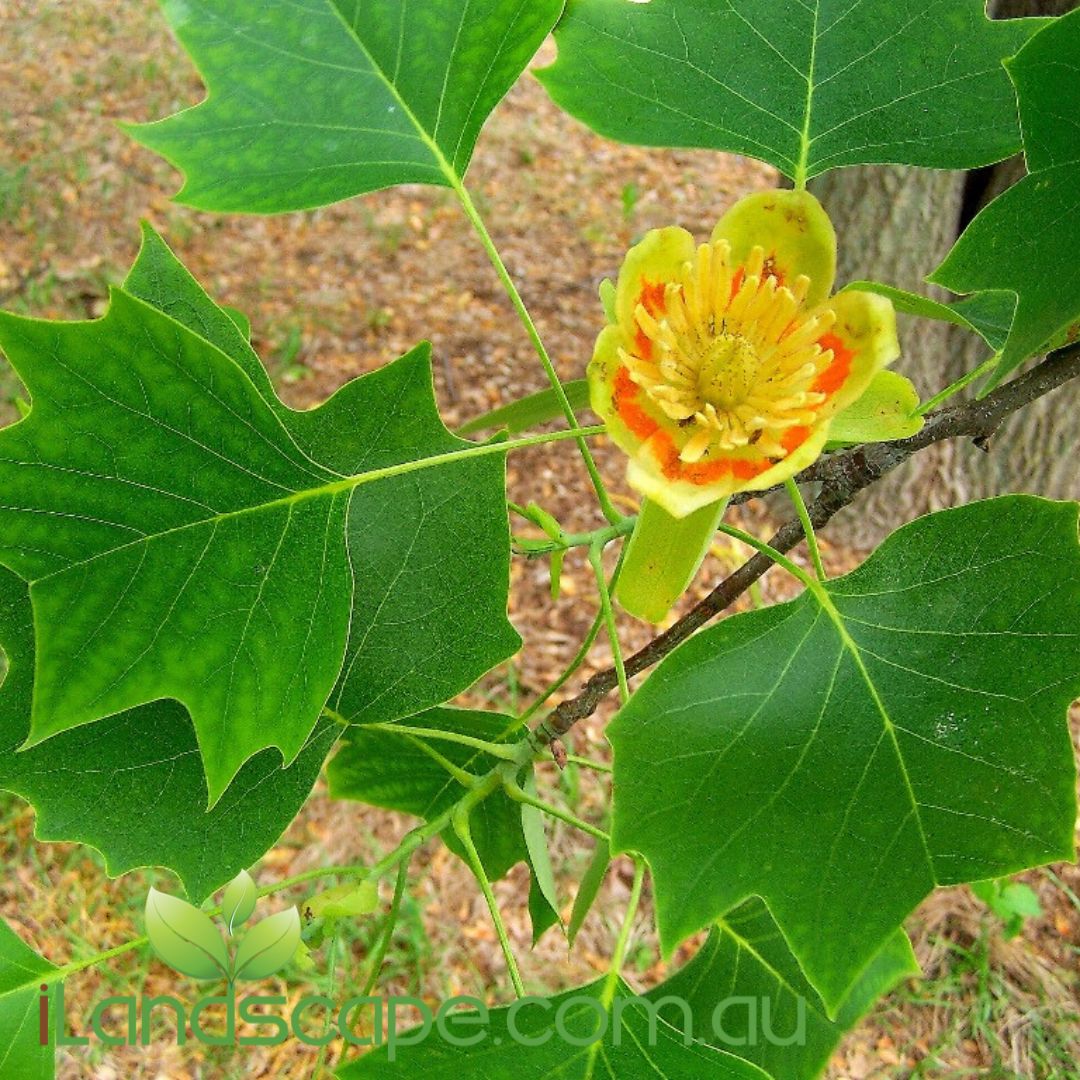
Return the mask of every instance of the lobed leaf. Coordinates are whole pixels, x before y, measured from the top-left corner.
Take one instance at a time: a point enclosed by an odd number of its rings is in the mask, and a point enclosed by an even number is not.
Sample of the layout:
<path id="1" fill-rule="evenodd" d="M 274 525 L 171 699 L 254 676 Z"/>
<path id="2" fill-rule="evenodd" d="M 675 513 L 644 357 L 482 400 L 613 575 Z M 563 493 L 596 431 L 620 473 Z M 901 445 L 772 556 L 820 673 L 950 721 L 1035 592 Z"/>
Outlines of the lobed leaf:
<path id="1" fill-rule="evenodd" d="M 510 548 L 501 457 L 441 466 L 438 476 L 386 478 L 374 492 L 354 491 L 346 529 L 353 575 L 366 584 L 354 592 L 344 669 L 331 701 L 340 718 L 360 723 L 399 719 L 448 700 L 519 649 L 521 640 L 507 619 Z M 143 247 L 124 288 L 166 312 L 227 353 L 251 379 L 266 402 L 306 453 L 346 473 L 394 464 L 411 454 L 449 452 L 473 445 L 449 434 L 440 421 L 428 370 L 418 371 L 427 346 L 380 372 L 346 385 L 319 409 L 295 413 L 278 399 L 258 355 L 154 232 L 144 227 Z M 416 421 L 411 431 L 404 424 L 409 415 Z M 449 617 L 428 618 L 433 611 Z"/>
<path id="2" fill-rule="evenodd" d="M 601 134 L 625 142 L 657 146 L 710 148 L 744 154 L 768 162 L 799 183 L 832 168 L 868 163 L 895 163 L 937 168 L 970 168 L 1006 158 L 1020 147 L 1015 101 L 1001 64 L 1047 20 L 988 20 L 984 0 L 717 0 L 667 0 L 635 4 L 626 0 L 571 0 L 556 30 L 559 60 L 539 76 L 558 104 Z"/>
<path id="3" fill-rule="evenodd" d="M 405 1039 L 415 1039 L 415 1033 L 403 1032 L 395 1054 L 381 1047 L 337 1069 L 339 1080 L 407 1080 L 421 1075 L 427 1080 L 455 1080 L 462 1076 L 481 1076 L 486 1080 L 519 1080 L 524 1077 L 590 1080 L 595 1077 L 627 1078 L 652 1077 L 663 1080 L 770 1080 L 766 1073 L 751 1063 L 701 1043 L 693 1042 L 650 1010 L 649 1005 L 620 980 L 613 1005 L 621 1012 L 603 1006 L 603 980 L 538 1002 L 534 999 L 517 1012 L 511 1027 L 508 1008 L 492 1009 L 479 1019 L 473 1011 L 452 1012 L 443 1022 L 455 1043 L 444 1042 L 436 1029 L 426 1038 L 406 1045 Z M 600 1023 L 606 1023 L 606 1032 L 593 1039 Z M 561 1017 L 557 1035 L 554 1016 Z"/>
<path id="4" fill-rule="evenodd" d="M 506 619 L 509 545 L 500 455 L 445 464 L 423 476 L 408 466 L 469 445 L 445 430 L 435 411 L 427 346 L 345 387 L 320 409 L 300 415 L 276 402 L 238 326 L 221 311 L 210 331 L 231 353 L 127 291 L 116 289 L 108 315 L 98 322 L 58 324 L 0 315 L 0 341 L 34 399 L 30 416 L 0 433 L 0 477 L 9 501 L 0 511 L 0 560 L 30 582 L 38 639 L 30 745 L 71 728 L 168 696 L 182 702 L 192 715 L 214 804 L 248 757 L 274 745 L 289 764 L 305 746 L 334 687 L 336 710 L 350 718 L 386 719 L 445 700 L 517 648 L 520 640 Z M 460 621 L 472 632 L 462 641 L 453 621 L 428 616 L 467 597 L 473 602 Z M 187 279 L 187 297 L 203 316 L 210 301 Z"/>
<path id="5" fill-rule="evenodd" d="M 465 174 L 482 124 L 525 67 L 557 20 L 563 0 L 299 0 L 164 0 L 165 15 L 206 81 L 209 96 L 201 104 L 155 123 L 129 126 L 132 135 L 187 174 L 178 200 L 206 210 L 269 213 L 320 206 L 399 183 L 454 185 Z"/>
<path id="6" fill-rule="evenodd" d="M 765 1070 L 773 1080 L 812 1080 L 819 1076 L 843 1035 L 855 1026 L 877 998 L 891 990 L 903 978 L 920 973 L 909 942 L 902 930 L 897 930 L 851 988 L 832 1021 L 818 995 L 806 979 L 764 902 L 751 898 L 711 927 L 709 937 L 691 961 L 646 995 L 658 1004 L 666 998 L 680 999 L 663 1007 L 660 1014 L 679 1030 L 691 1029 L 705 1042 L 738 1055 Z M 714 1011 L 725 1002 L 723 1007 L 718 1022 Z M 692 1023 L 686 1023 L 686 1008 Z"/>
<path id="7" fill-rule="evenodd" d="M 108 872 L 115 876 L 141 866 L 164 866 L 178 875 L 190 899 L 200 902 L 260 857 L 275 843 L 307 799 L 339 730 L 332 721 L 321 720 L 293 764 L 283 769 L 278 751 L 265 749 L 246 762 L 219 801 L 208 811 L 206 778 L 194 729 L 186 711 L 175 702 L 155 702 L 57 735 L 28 750 L 19 750 L 29 731 L 34 663 L 32 611 L 27 583 L 0 566 L 0 645 L 6 653 L 9 668 L 0 688 L 0 786 L 31 802 L 36 812 L 35 836 L 41 841 L 76 841 L 94 846 L 104 855 Z"/>
<path id="8" fill-rule="evenodd" d="M 997 383 L 1030 356 L 1053 344 L 1075 339 L 1080 333 L 1080 268 L 1075 257 L 1080 240 L 1080 62 L 1080 11 L 1073 11 L 1041 30 L 1006 65 L 1018 93 L 1025 157 L 1029 174 L 979 212 L 939 268 L 927 279 L 959 293 L 980 293 L 1004 289 L 1017 297 L 1015 316 L 991 385 Z"/>
<path id="9" fill-rule="evenodd" d="M 665 660 L 608 728 L 615 753 L 613 850 L 644 853 L 654 872 L 658 926 L 665 951 L 755 894 L 764 900 L 806 977 L 834 1017 L 852 985 L 906 916 L 934 887 L 1001 875 L 1074 855 L 1075 762 L 1064 714 L 1080 688 L 1080 635 L 1074 619 L 1080 597 L 1077 506 L 1012 495 L 924 517 L 895 532 L 859 569 L 786 603 L 729 619 L 688 641 Z"/>

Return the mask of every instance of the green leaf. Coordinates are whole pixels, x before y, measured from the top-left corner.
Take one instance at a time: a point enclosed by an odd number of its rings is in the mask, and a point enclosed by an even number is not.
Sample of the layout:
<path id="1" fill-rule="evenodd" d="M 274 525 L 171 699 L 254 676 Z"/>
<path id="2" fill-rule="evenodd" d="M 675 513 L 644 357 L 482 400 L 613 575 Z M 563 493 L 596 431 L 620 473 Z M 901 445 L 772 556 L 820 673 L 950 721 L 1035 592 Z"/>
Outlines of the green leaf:
<path id="1" fill-rule="evenodd" d="M 504 429 L 511 434 L 515 434 L 563 416 L 562 406 L 554 390 L 549 388 L 532 394 L 475 418 L 458 429 L 456 434 L 464 436 L 488 429 Z M 572 407 L 577 411 L 589 407 L 589 392 L 587 380 L 578 379 L 564 383 L 563 388 Z"/>
<path id="2" fill-rule="evenodd" d="M 252 753 L 276 745 L 288 764 L 304 746 L 335 683 L 335 708 L 349 718 L 388 719 L 447 699 L 517 648 L 520 641 L 505 617 L 510 545 L 502 482 L 503 456 L 438 464 L 447 472 L 415 475 L 426 459 L 475 445 L 454 438 L 437 420 L 427 346 L 345 387 L 317 411 L 290 414 L 257 379 L 257 358 L 235 363 L 210 342 L 151 306 L 119 289 L 104 320 L 61 325 L 0 315 L 0 341 L 35 398 L 30 417 L 0 433 L 0 478 L 11 500 L 0 512 L 0 560 L 30 581 L 39 638 L 31 742 L 158 698 L 173 697 L 187 706 L 198 734 L 213 803 Z M 221 312 L 216 334 L 233 333 L 230 356 L 249 348 L 231 319 Z M 461 619 L 429 617 L 469 600 Z"/>
<path id="3" fill-rule="evenodd" d="M 36 810 L 36 838 L 43 841 L 76 841 L 94 846 L 104 855 L 109 874 L 115 876 L 140 866 L 163 866 L 178 874 L 190 899 L 200 902 L 274 845 L 307 799 L 340 728 L 331 721 L 321 720 L 295 762 L 283 769 L 279 752 L 265 749 L 246 763 L 212 810 L 207 811 L 207 784 L 194 729 L 186 711 L 175 702 L 157 702 L 62 733 L 29 750 L 18 751 L 29 733 L 34 662 L 32 613 L 28 585 L 10 571 L 0 567 L 0 645 L 6 653 L 9 668 L 0 688 L 0 789 L 10 790 L 30 802 Z"/>
<path id="4" fill-rule="evenodd" d="M 354 491 L 346 529 L 354 575 L 363 575 L 368 587 L 355 591 L 344 671 L 331 702 L 344 719 L 372 722 L 402 718 L 448 700 L 519 649 L 522 641 L 507 619 L 510 552 L 502 458 L 456 463 L 424 476 L 421 484 L 412 476 L 385 479 L 373 493 Z M 143 247 L 124 287 L 216 345 L 238 363 L 305 453 L 345 473 L 396 463 L 422 441 L 425 453 L 450 452 L 473 445 L 450 435 L 439 420 L 424 347 L 382 371 L 347 385 L 319 409 L 295 413 L 278 399 L 258 355 L 151 228 L 144 226 Z M 386 428 L 389 415 L 413 418 L 411 432 Z M 454 612 L 454 618 L 430 618 L 430 612 Z"/>
<path id="5" fill-rule="evenodd" d="M 245 933 L 237 949 L 234 967 L 234 979 L 239 980 L 255 981 L 273 975 L 293 959 L 301 940 L 301 926 L 299 913 L 294 906 L 259 921 Z"/>
<path id="6" fill-rule="evenodd" d="M 597 897 L 611 861 L 610 848 L 607 841 L 598 840 L 593 856 L 580 882 L 573 906 L 567 930 L 568 945 L 572 949 L 577 936 Z"/>
<path id="7" fill-rule="evenodd" d="M 339 1080 L 457 1080 L 461 1077 L 481 1076 L 486 1080 L 521 1080 L 526 1077 L 565 1080 L 598 1080 L 602 1077 L 623 1080 L 769 1080 L 768 1075 L 754 1065 L 702 1043 L 689 1043 L 685 1036 L 656 1014 L 655 1007 L 620 981 L 613 1008 L 605 1009 L 601 999 L 604 979 L 545 1000 L 509 1008 L 490 1009 L 478 1019 L 473 1010 L 451 1013 L 442 1022 L 456 1045 L 442 1039 L 437 1028 L 418 1041 L 418 1032 L 400 1032 L 401 1042 L 391 1055 L 388 1045 L 368 1053 L 337 1069 Z M 606 1034 L 597 1039 L 594 1034 L 606 1019 Z M 560 1031 L 555 1031 L 556 1014 L 561 1018 Z M 513 1009 L 513 1027 L 507 1018 Z"/>
<path id="8" fill-rule="evenodd" d="M 149 223 L 142 222 L 140 251 L 123 284 L 124 291 L 156 308 L 226 354 L 243 370 L 271 410 L 286 424 L 296 414 L 278 398 L 265 368 L 250 342 L 246 317 L 241 324 L 237 314 L 213 301 Z"/>
<path id="9" fill-rule="evenodd" d="M 922 417 L 914 414 L 919 405 L 918 392 L 909 379 L 893 371 L 884 370 L 877 373 L 862 396 L 835 417 L 829 427 L 829 446 L 840 446 L 907 438 L 921 430 L 924 422 Z"/>
<path id="10" fill-rule="evenodd" d="M 553 911 L 558 912 L 559 904 L 554 876 L 550 856 L 543 812 L 539 808 L 522 802 L 520 806 L 522 831 L 536 888 Z M 537 794 L 535 776 L 531 770 L 521 788 L 535 798 Z"/>
<path id="11" fill-rule="evenodd" d="M 0 918 L 0 1074 L 7 1080 L 52 1080 L 55 1074 L 54 1054 L 55 1047 L 53 1026 L 50 1022 L 46 1046 L 40 1043 L 39 1012 L 40 986 L 50 982 L 55 990 L 57 984 L 52 977 L 56 968 L 23 942 L 4 920 Z"/>
<path id="12" fill-rule="evenodd" d="M 347 883 L 324 890 L 308 899 L 304 905 L 305 914 L 313 918 L 336 918 L 355 917 L 369 914 L 376 910 L 379 901 L 378 890 L 374 883 L 367 881 L 356 883 Z"/>
<path id="13" fill-rule="evenodd" d="M 930 280 L 956 292 L 968 293 L 1004 289 L 1017 295 L 1016 314 L 991 386 L 1080 320 L 1080 267 L 1075 256 L 1080 242 L 1080 68 L 1067 60 L 1080 54 L 1080 11 L 1073 11 L 1041 31 L 1006 65 L 1019 97 L 1025 156 L 1029 174 L 978 213 Z"/>
<path id="14" fill-rule="evenodd" d="M 891 990 L 902 979 L 920 973 L 909 942 L 903 931 L 896 931 L 852 987 L 833 1021 L 829 1019 L 818 995 L 807 981 L 765 904 L 754 898 L 740 905 L 712 928 L 708 939 L 690 962 L 647 994 L 657 1004 L 666 997 L 680 998 L 688 1006 L 692 1020 L 690 1027 L 704 1041 L 755 1063 L 776 1080 L 812 1080 L 819 1076 L 842 1036 L 856 1025 L 877 998 Z M 683 1010 L 671 1003 L 661 1010 L 661 1015 L 681 1031 L 687 1027 Z M 732 1003 L 722 1011 L 719 1031 L 714 1024 L 714 1011 L 724 1002 Z"/>
<path id="15" fill-rule="evenodd" d="M 179 200 L 206 210 L 271 213 L 319 206 L 396 184 L 413 182 L 453 186 L 466 171 L 482 124 L 525 67 L 557 20 L 563 0 L 428 0 L 410 5 L 397 0 L 305 0 L 269 5 L 257 0 L 164 0 L 165 14 L 209 86 L 205 102 L 156 123 L 129 126 L 132 135 L 187 174 Z"/>
<path id="16" fill-rule="evenodd" d="M 1003 880 L 987 880 L 972 883 L 971 890 L 976 897 L 986 903 L 994 915 L 1004 923 L 1004 935 L 1007 940 L 1022 932 L 1025 918 L 1038 918 L 1044 913 L 1036 892 L 1023 882 Z"/>
<path id="17" fill-rule="evenodd" d="M 500 763 L 497 758 L 461 744 L 437 739 L 427 742 L 408 735 L 356 726 L 347 729 L 337 753 L 328 765 L 327 776 L 331 797 L 354 800 L 386 809 L 409 813 L 429 822 L 449 809 L 465 794 L 466 788 L 437 760 L 437 755 L 474 775 L 482 775 Z M 500 788 L 480 803 L 470 815 L 470 831 L 485 871 L 492 881 L 503 878 L 514 864 L 529 860 L 519 804 L 513 801 Z M 503 714 L 438 707 L 409 719 L 409 726 L 450 731 L 489 741 L 502 741 L 515 721 Z M 535 937 L 556 923 L 558 915 L 543 897 L 543 891 L 534 884 L 529 896 Z M 447 827 L 440 836 L 457 856 L 467 862 L 465 852 L 452 827 Z"/>
<path id="18" fill-rule="evenodd" d="M 539 75 L 558 104 L 598 132 L 619 141 L 656 146 L 708 148 L 742 153 L 770 163 L 799 182 L 830 169 L 865 163 L 896 163 L 938 168 L 969 168 L 1003 159 L 1019 149 L 1015 100 L 1000 61 L 1017 50 L 1046 20 L 988 21 L 983 0 L 810 0 L 668 0 L 644 4 L 615 0 L 571 0 L 556 32 L 558 61 Z"/>
<path id="19" fill-rule="evenodd" d="M 178 972 L 199 980 L 209 980 L 228 977 L 230 970 L 229 956 L 217 927 L 209 917 L 197 908 L 178 898 L 151 888 L 148 895 L 145 908 L 146 930 L 151 944 L 159 958 Z"/>
<path id="20" fill-rule="evenodd" d="M 0 432 L 0 484 L 6 492 L 0 560 L 30 582 L 38 638 L 30 746 L 64 730 L 167 696 L 186 705 L 199 737 L 212 802 L 218 799 L 246 759 L 275 744 L 288 764 L 304 747 L 340 671 L 348 629 L 352 585 L 345 548 L 345 521 L 351 485 L 337 473 L 310 460 L 287 434 L 237 366 L 202 339 L 123 291 L 114 291 L 108 315 L 96 322 L 60 324 L 0 315 L 0 343 L 33 395 L 30 417 Z M 320 647 L 312 647 L 313 627 L 319 628 Z"/>
<path id="21" fill-rule="evenodd" d="M 898 311 L 919 317 L 947 322 L 979 334 L 994 353 L 1000 351 L 1005 344 L 1015 312 L 1015 295 L 1007 292 L 987 292 L 946 304 L 912 292 L 872 281 L 854 281 L 840 291 L 865 291 L 880 295 L 890 300 Z"/>
<path id="22" fill-rule="evenodd" d="M 1077 505 L 1013 495 L 923 517 L 894 533 L 859 569 L 786 603 L 729 619 L 688 641 L 665 660 L 608 728 L 615 754 L 613 850 L 644 853 L 654 872 L 658 928 L 666 951 L 754 894 L 762 897 L 830 1015 L 835 1015 L 850 987 L 913 907 L 936 886 L 1000 875 L 1052 860 L 1072 860 L 1076 814 L 1075 764 L 1064 713 L 1080 689 L 1080 549 L 1077 542 Z"/>
<path id="23" fill-rule="evenodd" d="M 245 313 L 234 308 L 226 306 L 222 308 L 235 324 L 245 339 L 250 341 L 251 335 L 251 325 L 250 321 Z"/>
<path id="24" fill-rule="evenodd" d="M 231 936 L 250 917 L 254 910 L 257 897 L 257 891 L 254 881 L 246 870 L 240 872 L 230 883 L 225 891 L 222 902 L 222 916 L 225 921 L 228 932 Z"/>

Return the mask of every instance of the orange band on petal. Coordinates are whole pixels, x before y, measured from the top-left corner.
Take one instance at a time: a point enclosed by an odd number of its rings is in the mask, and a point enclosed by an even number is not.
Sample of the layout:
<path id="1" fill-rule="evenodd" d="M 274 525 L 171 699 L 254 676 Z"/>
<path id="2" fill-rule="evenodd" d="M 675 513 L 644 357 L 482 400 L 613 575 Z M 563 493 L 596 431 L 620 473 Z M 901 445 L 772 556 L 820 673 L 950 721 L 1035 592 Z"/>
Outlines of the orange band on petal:
<path id="1" fill-rule="evenodd" d="M 853 350 L 847 348 L 839 337 L 830 333 L 820 338 L 818 343 L 823 350 L 832 350 L 834 358 L 830 364 L 817 378 L 811 388 L 815 392 L 832 395 L 844 385 L 850 374 L 855 354 Z"/>
<path id="2" fill-rule="evenodd" d="M 745 277 L 745 272 L 743 267 L 739 266 L 736 270 L 732 278 L 731 290 L 730 295 L 733 300 L 741 288 Z"/>
<path id="3" fill-rule="evenodd" d="M 634 346 L 636 355 L 643 360 L 651 362 L 653 359 L 653 343 L 651 339 L 643 329 L 639 326 L 636 331 Z"/>
<path id="4" fill-rule="evenodd" d="M 631 378 L 627 368 L 621 366 L 616 375 L 612 404 L 617 414 L 630 431 L 639 439 L 646 440 L 653 436 L 659 429 L 659 424 L 635 401 L 640 388 Z"/>
<path id="5" fill-rule="evenodd" d="M 655 318 L 666 313 L 666 303 L 665 299 L 666 287 L 666 282 L 650 282 L 644 279 L 639 301 L 649 314 Z"/>
<path id="6" fill-rule="evenodd" d="M 724 459 L 707 462 L 701 462 L 690 465 L 684 465 L 682 474 L 684 479 L 695 485 L 706 485 L 716 483 L 731 471 L 731 461 Z"/>
<path id="7" fill-rule="evenodd" d="M 803 444 L 811 434 L 810 429 L 804 426 L 797 426 L 789 429 L 785 432 L 781 440 L 781 444 L 789 454 Z"/>
<path id="8" fill-rule="evenodd" d="M 732 464 L 729 459 L 718 459 L 693 463 L 683 462 L 672 437 L 665 431 L 659 430 L 653 436 L 650 442 L 650 447 L 665 478 L 672 481 L 683 481 L 698 486 L 706 486 L 715 483 L 731 472 Z"/>
<path id="9" fill-rule="evenodd" d="M 755 461 L 744 459 L 737 459 L 732 462 L 732 470 L 735 477 L 742 481 L 750 480 L 773 467 L 769 461 Z"/>
<path id="10" fill-rule="evenodd" d="M 665 477 L 670 480 L 680 479 L 682 466 L 678 451 L 671 436 L 661 429 L 656 432 L 650 441 L 650 447 Z"/>

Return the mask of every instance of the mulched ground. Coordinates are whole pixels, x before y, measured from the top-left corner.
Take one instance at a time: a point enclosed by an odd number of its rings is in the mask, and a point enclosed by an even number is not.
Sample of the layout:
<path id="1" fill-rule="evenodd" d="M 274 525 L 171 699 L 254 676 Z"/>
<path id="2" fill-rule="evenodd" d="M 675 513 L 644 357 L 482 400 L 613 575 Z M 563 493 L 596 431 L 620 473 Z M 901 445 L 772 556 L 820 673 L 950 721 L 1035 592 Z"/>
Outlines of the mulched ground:
<path id="1" fill-rule="evenodd" d="M 202 215 L 168 202 L 179 180 L 169 167 L 125 138 L 113 121 L 154 119 L 202 98 L 202 87 L 151 5 L 130 0 L 7 0 L 0 11 L 0 303 L 11 309 L 51 318 L 87 318 L 103 313 L 107 284 L 119 282 L 137 252 L 139 217 L 150 219 L 215 298 L 249 313 L 256 345 L 287 402 L 299 408 L 322 400 L 345 381 L 381 366 L 425 337 L 435 345 L 437 395 L 449 426 L 545 385 L 543 374 L 470 228 L 448 192 L 409 186 L 319 211 L 267 219 Z M 616 272 L 625 250 L 646 228 L 678 222 L 702 237 L 737 196 L 775 182 L 769 169 L 736 156 L 623 148 L 597 138 L 557 111 L 527 75 L 500 108 L 483 136 L 469 183 L 564 378 L 580 378 L 602 319 L 596 286 Z M 929 979 L 899 992 L 845 1041 L 828 1074 L 833 1078 L 1080 1075 L 1036 1065 L 1045 1032 L 1079 1056 L 1080 870 L 1064 866 L 1029 875 L 1047 912 L 1010 942 L 967 890 L 947 890 L 926 902 L 909 925 Z M 32 811 L 10 807 L 3 852 L 11 871 L 0 888 L 3 912 L 56 962 L 139 933 L 139 907 L 152 874 L 105 881 L 98 858 L 65 844 L 32 848 Z M 421 989 L 433 998 L 480 990 L 505 973 L 487 915 L 465 868 L 443 849 L 433 847 L 416 861 L 412 906 L 388 990 Z M 544 562 L 515 562 L 512 616 L 527 644 L 513 668 L 492 675 L 467 700 L 504 708 L 550 681 L 571 657 L 596 612 L 586 565 L 571 557 L 560 602 L 551 603 Z M 258 872 L 267 881 L 322 863 L 359 861 L 388 850 L 409 825 L 395 816 L 333 802 L 318 793 Z M 604 970 L 630 877 L 619 864 L 571 957 L 555 932 L 530 953 L 522 873 L 497 886 L 531 990 L 548 990 L 578 984 Z M 156 1046 L 144 1051 L 64 1057 L 63 1077 L 307 1076 L 314 1054 L 292 1042 L 281 1050 L 252 1052 L 240 1067 L 227 1056 Z M 509 477 L 512 498 L 538 501 L 575 530 L 597 524 L 573 449 L 565 445 L 514 456 Z M 109 973 L 86 974 L 70 990 L 75 1007 L 144 974 L 160 993 L 170 989 L 171 974 L 152 961 L 128 958 Z M 590 852 L 558 829 L 553 841 L 563 894 L 570 898 Z M 653 951 L 646 904 L 630 972 L 644 986 L 666 970 Z M 578 815 L 599 817 L 603 791 L 586 775 L 566 794 Z M 577 751 L 604 757 L 603 711 L 574 734 Z M 620 455 L 598 447 L 600 467 L 622 496 Z M 825 540 L 826 557 L 834 570 L 848 569 L 858 558 Z M 703 582 L 719 577 L 739 553 L 721 550 L 707 565 Z M 766 535 L 771 510 L 759 507 L 742 515 L 744 526 Z M 14 382 L 0 371 L 3 419 L 13 418 Z M 624 641 L 631 649 L 648 639 L 645 628 L 626 620 Z M 792 594 L 778 575 L 764 582 L 766 601 Z M 610 663 L 610 651 L 600 643 L 583 674 Z M 366 942 L 351 942 L 351 958 L 359 966 Z"/>

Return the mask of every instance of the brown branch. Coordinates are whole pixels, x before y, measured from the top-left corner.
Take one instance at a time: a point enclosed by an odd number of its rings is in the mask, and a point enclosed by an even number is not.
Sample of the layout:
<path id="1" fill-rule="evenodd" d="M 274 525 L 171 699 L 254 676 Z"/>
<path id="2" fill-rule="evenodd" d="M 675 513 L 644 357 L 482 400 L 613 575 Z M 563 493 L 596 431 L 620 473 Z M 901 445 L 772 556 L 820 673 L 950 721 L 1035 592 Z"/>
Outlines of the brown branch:
<path id="1" fill-rule="evenodd" d="M 862 491 L 920 451 L 945 439 L 971 437 L 984 446 L 1009 415 L 1080 375 L 1080 342 L 1049 355 L 1042 363 L 978 401 L 952 405 L 932 413 L 919 433 L 904 440 L 863 445 L 823 458 L 799 475 L 799 481 L 821 483 L 821 490 L 809 509 L 815 530 L 823 527 Z M 731 605 L 775 564 L 767 556 L 758 553 L 713 589 L 711 593 L 671 627 L 626 660 L 626 672 L 631 677 L 659 662 L 703 625 Z M 618 685 L 614 668 L 608 668 L 591 677 L 576 696 L 561 703 L 533 732 L 534 741 L 540 746 L 561 737 L 578 721 L 592 714 L 604 697 Z M 800 522 L 793 519 L 780 528 L 768 543 L 784 554 L 805 538 Z M 747 499 L 764 493 L 749 493 Z"/>

